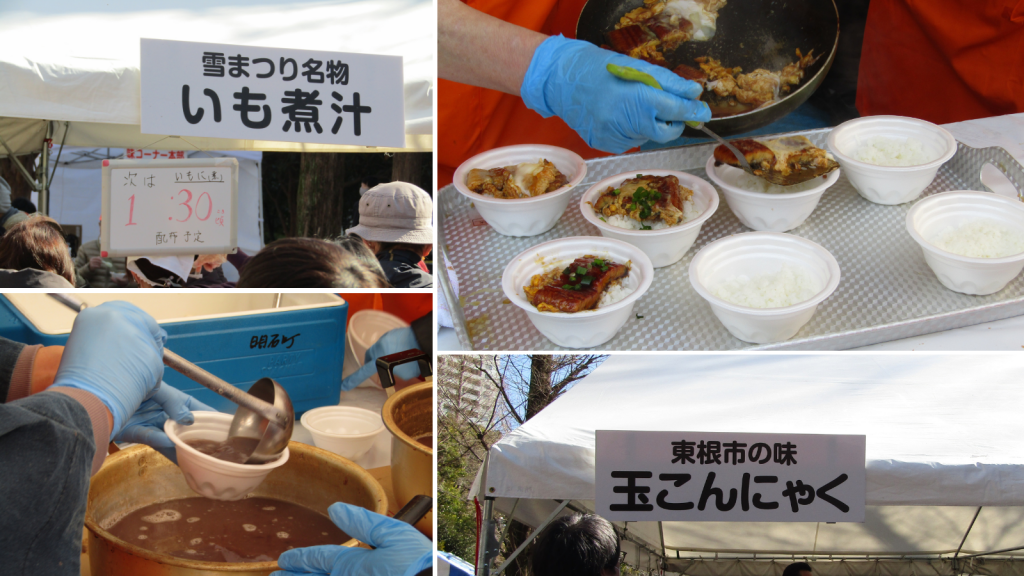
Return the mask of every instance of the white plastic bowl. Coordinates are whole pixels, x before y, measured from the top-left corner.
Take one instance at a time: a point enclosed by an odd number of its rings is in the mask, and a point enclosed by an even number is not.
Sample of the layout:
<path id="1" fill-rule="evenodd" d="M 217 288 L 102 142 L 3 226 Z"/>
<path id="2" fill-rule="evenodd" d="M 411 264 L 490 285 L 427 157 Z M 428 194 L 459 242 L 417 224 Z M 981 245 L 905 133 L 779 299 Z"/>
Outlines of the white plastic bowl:
<path id="1" fill-rule="evenodd" d="M 359 311 L 352 315 L 346 328 L 346 351 L 343 372 L 343 378 L 353 373 L 363 365 L 366 351 L 386 333 L 391 330 L 410 326 L 407 322 L 392 314 L 377 310 L 366 309 Z M 374 373 L 368 380 L 380 387 L 379 377 Z"/>
<path id="2" fill-rule="evenodd" d="M 708 220 L 718 208 L 719 199 L 714 187 L 702 179 L 687 173 L 668 170 L 638 170 L 607 178 L 595 184 L 582 195 L 580 209 L 585 219 L 598 228 L 603 236 L 624 241 L 641 249 L 651 260 L 655 268 L 667 266 L 679 261 L 694 243 L 704 222 Z M 692 220 L 672 227 L 656 230 L 632 230 L 620 228 L 601 220 L 591 204 L 609 187 L 617 187 L 624 181 L 635 177 L 641 173 L 645 175 L 662 176 L 674 175 L 679 179 L 680 185 L 692 189 L 694 194 L 691 200 L 700 214 Z"/>
<path id="3" fill-rule="evenodd" d="M 752 232 L 725 237 L 707 245 L 697 253 L 690 263 L 689 278 L 693 287 L 711 306 L 713 312 L 731 334 L 744 341 L 761 344 L 785 341 L 794 336 L 812 317 L 818 304 L 833 293 L 840 281 L 840 271 L 838 263 L 828 251 L 814 242 L 792 235 L 770 232 Z M 733 304 L 712 294 L 710 288 L 728 279 L 741 274 L 751 277 L 778 272 L 786 265 L 800 267 L 815 276 L 824 287 L 810 299 L 791 306 L 775 308 L 755 308 Z"/>
<path id="4" fill-rule="evenodd" d="M 471 200 L 483 219 L 499 233 L 504 235 L 522 237 L 538 235 L 551 229 L 565 211 L 571 196 L 570 191 L 583 180 L 587 172 L 586 164 L 580 156 L 567 149 L 544 145 L 517 145 L 493 149 L 468 159 L 454 172 L 453 183 L 458 191 Z M 568 183 L 560 189 L 531 198 L 509 199 L 499 199 L 469 191 L 465 183 L 470 169 L 489 169 L 536 161 L 543 158 L 551 162 L 568 178 Z"/>
<path id="5" fill-rule="evenodd" d="M 1024 233 L 1024 204 L 1017 200 L 986 192 L 964 191 L 953 191 L 930 196 L 917 203 L 907 214 L 906 225 L 911 236 L 922 248 L 926 262 L 943 286 L 957 292 L 973 295 L 988 295 L 1001 290 L 1024 269 L 1024 253 L 1000 258 L 978 258 L 959 255 L 944 250 L 932 244 L 931 240 L 948 228 L 960 225 L 973 220 L 982 219 L 993 221 Z"/>
<path id="6" fill-rule="evenodd" d="M 302 425 L 310 432 L 317 447 L 327 450 L 348 459 L 355 460 L 366 454 L 373 445 L 377 437 L 385 428 L 381 413 L 352 406 L 328 406 L 307 411 L 301 418 Z"/>
<path id="7" fill-rule="evenodd" d="M 166 434 L 175 445 L 178 464 L 190 488 L 201 495 L 216 500 L 237 500 L 244 497 L 261 483 L 271 471 L 285 464 L 290 456 L 287 447 L 276 461 L 263 464 L 240 464 L 223 461 L 202 453 L 187 445 L 183 441 L 199 439 L 222 441 L 226 439 L 234 415 L 205 411 L 194 411 L 195 423 L 186 427 L 168 418 L 164 426 Z"/>
<path id="8" fill-rule="evenodd" d="M 557 345 L 572 348 L 584 348 L 597 346 L 610 340 L 632 316 L 633 305 L 650 287 L 654 272 L 652 262 L 645 253 L 635 246 L 615 239 L 599 237 L 571 237 L 546 242 L 533 247 L 513 258 L 504 271 L 502 279 L 502 289 L 511 302 L 525 311 L 529 319 L 539 331 Z M 593 255 L 621 263 L 631 262 L 631 269 L 623 284 L 636 289 L 618 302 L 598 309 L 576 313 L 540 312 L 527 300 L 523 287 L 528 285 L 534 275 L 545 273 L 554 268 L 566 266 L 577 258 L 586 255 Z"/>
<path id="9" fill-rule="evenodd" d="M 840 170 L 835 170 L 826 177 L 820 179 L 820 185 L 808 190 L 797 192 L 773 194 L 744 190 L 736 185 L 737 177 L 745 174 L 741 169 L 726 165 L 716 167 L 713 155 L 708 160 L 705 168 L 709 178 L 722 190 L 727 204 L 740 221 L 749 228 L 759 231 L 784 232 L 800 226 L 810 215 L 816 207 L 824 192 L 838 181 Z"/>
<path id="10" fill-rule="evenodd" d="M 954 137 L 946 130 L 939 126 L 923 120 L 898 116 L 871 116 L 848 121 L 831 130 L 826 145 L 840 164 L 847 178 L 861 196 L 872 202 L 888 205 L 900 204 L 916 199 L 934 179 L 940 167 L 956 153 L 957 143 Z M 921 142 L 923 148 L 935 159 L 927 163 L 913 166 L 880 166 L 856 160 L 854 156 L 859 148 L 878 136 L 906 141 L 909 137 Z"/>

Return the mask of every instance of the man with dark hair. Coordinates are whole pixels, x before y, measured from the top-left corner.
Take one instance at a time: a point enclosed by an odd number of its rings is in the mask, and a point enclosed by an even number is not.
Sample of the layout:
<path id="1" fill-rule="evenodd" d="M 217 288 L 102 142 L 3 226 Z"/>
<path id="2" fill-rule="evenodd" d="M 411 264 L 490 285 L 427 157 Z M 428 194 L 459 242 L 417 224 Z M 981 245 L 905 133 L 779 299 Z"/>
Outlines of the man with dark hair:
<path id="1" fill-rule="evenodd" d="M 531 559 L 531 571 L 534 576 L 617 576 L 619 572 L 619 561 L 620 551 L 619 540 L 612 524 L 602 517 L 591 514 L 572 514 L 558 519 L 549 524 L 536 538 Z"/>
<path id="2" fill-rule="evenodd" d="M 812 570 L 809 564 L 802 562 L 789 564 L 783 571 L 782 576 L 812 576 Z"/>

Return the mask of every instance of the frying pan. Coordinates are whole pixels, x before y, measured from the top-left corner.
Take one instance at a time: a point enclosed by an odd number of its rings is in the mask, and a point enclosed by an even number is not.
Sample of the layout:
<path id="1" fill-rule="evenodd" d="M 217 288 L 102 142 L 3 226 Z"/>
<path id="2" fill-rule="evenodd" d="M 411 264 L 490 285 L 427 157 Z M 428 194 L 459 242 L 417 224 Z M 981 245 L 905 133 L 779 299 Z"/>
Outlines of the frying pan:
<path id="1" fill-rule="evenodd" d="M 744 73 L 761 67 L 776 72 L 796 59 L 795 51 L 798 47 L 805 56 L 812 48 L 818 60 L 804 71 L 804 79 L 790 94 L 767 106 L 732 116 L 713 119 L 705 124 L 711 130 L 723 136 L 745 133 L 767 125 L 787 115 L 809 98 L 821 83 L 833 62 L 838 44 L 839 26 L 837 9 L 833 0 L 731 0 L 719 10 L 716 35 L 708 42 L 687 42 L 665 56 L 672 68 L 684 63 L 697 68 L 694 58 L 708 55 L 719 60 L 727 67 L 742 67 Z M 582 10 L 577 24 L 576 37 L 599 46 L 608 43 L 606 35 L 627 12 L 643 5 L 643 0 L 588 0 Z M 704 137 L 703 132 L 687 127 L 683 136 Z"/>

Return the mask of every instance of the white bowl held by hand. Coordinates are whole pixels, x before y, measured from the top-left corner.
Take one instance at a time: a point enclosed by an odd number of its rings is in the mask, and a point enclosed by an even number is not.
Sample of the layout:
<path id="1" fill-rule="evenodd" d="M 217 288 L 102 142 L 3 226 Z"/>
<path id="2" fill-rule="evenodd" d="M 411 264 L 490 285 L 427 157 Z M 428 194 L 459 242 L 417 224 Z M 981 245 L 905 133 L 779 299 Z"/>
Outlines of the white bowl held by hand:
<path id="1" fill-rule="evenodd" d="M 225 441 L 234 415 L 205 411 L 193 411 L 195 423 L 189 426 L 184 426 L 170 419 L 166 421 L 164 428 L 167 435 L 175 445 L 178 464 L 190 488 L 201 495 L 216 500 L 237 500 L 244 497 L 258 486 L 272 470 L 285 464 L 290 456 L 287 446 L 278 460 L 263 464 L 241 464 L 228 462 L 200 452 L 185 443 L 191 440 Z"/>
<path id="2" fill-rule="evenodd" d="M 913 118 L 896 116 L 870 116 L 851 120 L 840 125 L 830 132 L 827 143 L 830 152 L 835 156 L 847 178 L 862 197 L 878 204 L 893 205 L 908 202 L 917 198 L 934 179 L 940 167 L 956 153 L 957 145 L 955 138 L 945 129 L 929 122 Z M 879 137 L 898 141 L 903 143 L 910 139 L 920 142 L 924 151 L 932 160 L 919 165 L 907 166 L 884 166 L 867 163 L 856 159 L 857 151 Z"/>
<path id="3" fill-rule="evenodd" d="M 587 171 L 586 165 L 580 156 L 566 149 L 544 145 L 517 145 L 493 149 L 468 159 L 454 172 L 453 183 L 458 191 L 471 200 L 483 219 L 501 235 L 522 237 L 538 235 L 551 229 L 565 211 L 571 196 L 571 190 L 583 180 Z M 535 197 L 512 199 L 500 199 L 470 191 L 466 185 L 466 180 L 471 169 L 490 169 L 519 164 L 537 162 L 541 159 L 545 159 L 553 163 L 568 180 L 567 184 L 561 188 Z"/>
<path id="4" fill-rule="evenodd" d="M 799 226 L 811 215 L 825 191 L 839 180 L 840 170 L 835 170 L 826 176 L 814 179 L 818 185 L 799 192 L 771 193 L 747 190 L 738 186 L 738 180 L 748 175 L 741 169 L 726 165 L 716 166 L 713 154 L 708 160 L 705 167 L 709 178 L 722 190 L 727 204 L 740 221 L 747 227 L 757 231 L 786 232 Z"/>
<path id="5" fill-rule="evenodd" d="M 570 348 L 586 348 L 600 345 L 611 339 L 632 316 L 633 305 L 650 288 L 654 272 L 653 265 L 645 253 L 635 246 L 615 239 L 599 237 L 572 237 L 554 240 L 534 246 L 513 258 L 503 272 L 502 289 L 511 302 L 525 311 L 529 319 L 542 334 L 558 345 Z M 576 259 L 586 255 L 592 255 L 622 264 L 631 263 L 630 271 L 620 285 L 633 291 L 617 302 L 592 310 L 573 313 L 553 312 L 541 312 L 529 302 L 522 287 L 530 285 L 533 276 L 566 266 Z"/>
<path id="6" fill-rule="evenodd" d="M 926 262 L 942 285 L 957 292 L 973 295 L 987 295 L 997 292 L 1003 288 L 1024 269 L 1024 252 L 999 258 L 985 258 L 965 256 L 946 251 L 933 244 L 935 238 L 950 229 L 974 221 L 987 221 L 1024 234 L 1024 204 L 1017 200 L 986 192 L 966 191 L 951 191 L 930 196 L 917 203 L 907 214 L 906 225 L 911 236 L 922 248 Z"/>
<path id="7" fill-rule="evenodd" d="M 352 460 L 358 459 L 368 452 L 379 434 L 384 431 L 385 426 L 380 413 L 365 409 L 351 406 L 328 406 L 307 411 L 301 418 L 302 425 L 311 433 L 316 446 Z"/>
<path id="8" fill-rule="evenodd" d="M 761 344 L 785 341 L 794 336 L 812 317 L 818 304 L 832 294 L 839 284 L 840 272 L 838 263 L 830 253 L 818 244 L 793 235 L 768 232 L 751 232 L 722 238 L 703 247 L 691 261 L 689 269 L 690 282 L 699 295 L 709 302 L 713 312 L 731 334 L 744 341 Z M 787 266 L 801 269 L 815 279 L 822 288 L 808 299 L 793 305 L 774 308 L 757 308 L 735 304 L 714 294 L 716 287 L 728 280 L 741 276 L 753 277 L 778 273 Z"/>
<path id="9" fill-rule="evenodd" d="M 595 184 L 582 195 L 580 209 L 585 219 L 598 228 L 603 236 L 624 241 L 638 247 L 651 259 L 653 266 L 657 268 L 667 266 L 679 261 L 694 243 L 704 222 L 708 220 L 718 208 L 719 200 L 717 193 L 711 185 L 702 179 L 687 173 L 669 170 L 638 170 L 607 178 Z M 655 230 L 632 230 L 614 226 L 601 219 L 600 214 L 594 211 L 593 204 L 608 187 L 618 187 L 623 181 L 634 178 L 638 174 L 657 176 L 676 176 L 679 180 L 680 185 L 693 190 L 694 194 L 691 200 L 699 214 L 691 220 L 666 228 Z"/>

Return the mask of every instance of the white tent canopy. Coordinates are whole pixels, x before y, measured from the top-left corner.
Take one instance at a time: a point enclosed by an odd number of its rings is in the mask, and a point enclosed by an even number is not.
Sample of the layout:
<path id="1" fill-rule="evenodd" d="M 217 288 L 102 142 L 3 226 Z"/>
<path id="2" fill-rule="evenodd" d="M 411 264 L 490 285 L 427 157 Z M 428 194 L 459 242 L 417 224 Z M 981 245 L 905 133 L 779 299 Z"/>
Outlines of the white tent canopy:
<path id="1" fill-rule="evenodd" d="M 926 563 L 925 573 L 949 573 L 948 559 L 960 549 L 961 557 L 1024 546 L 1024 420 L 1019 413 L 1024 401 L 1020 377 L 1024 370 L 1024 356 L 758 355 L 614 356 L 523 426 L 501 439 L 489 452 L 485 481 L 479 474 L 471 494 L 481 499 L 494 496 L 496 508 L 507 513 L 516 505 L 515 518 L 537 527 L 560 501 L 570 500 L 575 508 L 594 509 L 594 430 L 641 430 L 847 434 L 866 434 L 867 518 L 863 524 L 702 522 L 628 522 L 628 535 L 667 560 L 670 569 L 691 574 L 749 574 L 778 573 L 753 558 L 781 557 L 845 558 L 847 566 L 824 571 L 879 571 L 880 562 L 892 561 L 891 573 L 923 573 L 898 559 L 913 556 Z M 974 572 L 1021 573 L 1024 563 L 990 561 L 985 569 L 974 567 Z M 852 558 L 873 559 L 870 569 L 849 567 Z M 1024 559 L 1024 549 L 1002 553 L 1001 558 Z"/>
<path id="2" fill-rule="evenodd" d="M 377 151 L 431 151 L 436 42 L 436 13 L 430 0 L 354 0 L 329 2 L 265 0 L 181 0 L 170 3 L 114 1 L 99 3 L 59 0 L 40 2 L 13 0 L 0 5 L 0 135 L 16 155 L 40 150 L 48 122 L 53 122 L 53 142 L 75 146 L 193 150 L 233 150 L 347 152 Z M 406 148 L 393 149 L 143 134 L 140 130 L 140 38 L 145 38 L 403 56 Z M 8 153 L 0 146 L 0 158 Z"/>

